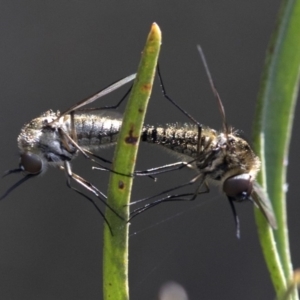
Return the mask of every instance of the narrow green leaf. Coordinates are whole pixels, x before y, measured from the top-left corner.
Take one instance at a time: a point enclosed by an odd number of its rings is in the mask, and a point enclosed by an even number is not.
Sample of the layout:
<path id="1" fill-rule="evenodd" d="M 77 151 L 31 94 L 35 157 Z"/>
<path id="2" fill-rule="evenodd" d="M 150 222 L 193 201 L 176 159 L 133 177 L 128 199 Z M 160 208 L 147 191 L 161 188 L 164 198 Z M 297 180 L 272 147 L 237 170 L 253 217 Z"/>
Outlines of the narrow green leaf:
<path id="1" fill-rule="evenodd" d="M 286 208 L 286 177 L 289 147 L 296 100 L 298 95 L 300 63 L 300 0 L 283 0 L 277 23 L 268 48 L 267 56 L 262 78 L 257 107 L 254 131 L 255 148 L 262 159 L 262 170 L 260 178 L 260 182 L 266 189 L 273 204 L 279 228 L 273 232 L 267 224 L 259 211 L 255 211 L 260 241 L 276 292 L 278 297 L 286 288 L 287 282 L 291 280 L 293 272 L 289 247 Z M 290 299 L 298 299 L 296 289 Z"/>
<path id="2" fill-rule="evenodd" d="M 133 178 L 129 176 L 124 176 L 111 173 L 108 191 L 108 204 L 116 210 L 125 220 L 120 220 L 110 209 L 106 209 L 105 215 L 113 231 L 112 236 L 109 229 L 105 224 L 104 233 L 103 274 L 104 279 L 103 290 L 105 300 L 122 300 L 129 299 L 128 282 L 128 224 L 129 210 L 128 206 L 130 199 Z M 141 131 L 148 102 L 151 92 L 160 48 L 161 42 L 161 33 L 159 27 L 154 23 L 151 28 L 142 56 L 139 66 L 137 75 L 124 115 L 122 128 L 120 132 L 114 156 L 113 165 L 113 170 L 123 174 L 133 174 L 136 160 Z"/>

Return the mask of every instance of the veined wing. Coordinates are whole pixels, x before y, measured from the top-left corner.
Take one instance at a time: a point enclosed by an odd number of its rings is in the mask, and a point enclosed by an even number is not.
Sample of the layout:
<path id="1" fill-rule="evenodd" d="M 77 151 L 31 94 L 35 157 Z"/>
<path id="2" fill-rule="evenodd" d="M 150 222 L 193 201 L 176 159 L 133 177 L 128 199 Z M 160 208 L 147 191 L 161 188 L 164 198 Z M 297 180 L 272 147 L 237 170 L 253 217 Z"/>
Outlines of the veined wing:
<path id="1" fill-rule="evenodd" d="M 271 202 L 267 194 L 261 186 L 255 181 L 253 184 L 253 191 L 251 195 L 252 198 L 255 203 L 260 209 L 263 214 L 273 229 L 277 229 L 277 224 L 275 216 Z"/>
<path id="2" fill-rule="evenodd" d="M 91 103 L 100 98 L 108 94 L 124 85 L 129 82 L 135 79 L 136 75 L 136 73 L 126 77 L 103 89 L 92 96 L 82 100 L 71 107 L 62 113 L 61 113 L 60 117 L 61 117 L 86 105 Z"/>

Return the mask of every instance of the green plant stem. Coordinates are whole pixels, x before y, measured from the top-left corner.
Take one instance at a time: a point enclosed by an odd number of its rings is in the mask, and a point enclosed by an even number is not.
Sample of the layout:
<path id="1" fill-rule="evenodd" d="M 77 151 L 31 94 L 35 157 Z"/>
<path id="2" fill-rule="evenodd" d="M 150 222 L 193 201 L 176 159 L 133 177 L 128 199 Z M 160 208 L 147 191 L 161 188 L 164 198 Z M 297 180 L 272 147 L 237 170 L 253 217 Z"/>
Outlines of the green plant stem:
<path id="1" fill-rule="evenodd" d="M 109 229 L 105 224 L 104 233 L 103 270 L 103 286 L 104 300 L 124 300 L 129 299 L 128 278 L 128 224 L 126 221 L 129 217 L 129 204 L 133 178 L 130 176 L 124 176 L 111 173 L 108 191 L 108 204 L 116 210 L 125 220 L 120 220 L 110 209 L 106 209 L 105 215 L 113 231 L 112 236 Z M 151 28 L 140 62 L 136 79 L 132 89 L 124 115 L 122 128 L 120 132 L 114 156 L 113 165 L 113 170 L 125 174 L 133 174 L 136 160 L 141 131 L 149 98 L 151 93 L 159 53 L 161 42 L 161 33 L 159 27 L 154 23 Z"/>
<path id="2" fill-rule="evenodd" d="M 256 121 L 254 129 L 256 150 L 264 158 L 262 168 L 263 172 L 260 181 L 266 189 L 273 204 L 279 228 L 273 233 L 256 209 L 255 213 L 258 226 L 259 236 L 265 257 L 277 295 L 278 297 L 286 288 L 287 282 L 291 280 L 293 272 L 289 247 L 286 208 L 286 177 L 289 148 L 296 100 L 298 92 L 300 64 L 300 0 L 283 0 L 276 27 L 269 45 L 265 66 L 263 73 L 257 108 L 256 115 Z M 295 290 L 290 299 L 298 299 L 297 291 Z"/>

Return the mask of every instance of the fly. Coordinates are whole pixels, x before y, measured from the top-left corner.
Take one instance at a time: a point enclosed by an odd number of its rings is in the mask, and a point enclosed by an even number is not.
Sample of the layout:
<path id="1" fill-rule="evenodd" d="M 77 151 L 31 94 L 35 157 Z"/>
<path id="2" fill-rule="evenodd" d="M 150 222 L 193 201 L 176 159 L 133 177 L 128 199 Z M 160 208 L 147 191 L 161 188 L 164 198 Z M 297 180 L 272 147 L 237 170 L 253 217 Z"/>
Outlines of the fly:
<path id="1" fill-rule="evenodd" d="M 115 214 L 121 218 L 114 209 L 105 202 L 106 196 L 92 184 L 80 176 L 72 172 L 70 161 L 74 158 L 78 152 L 82 153 L 88 159 L 101 166 L 101 170 L 113 171 L 108 168 L 100 164 L 96 159 L 109 163 L 109 161 L 102 158 L 90 151 L 103 145 L 114 143 L 122 123 L 122 119 L 120 115 L 108 113 L 108 110 L 98 109 L 81 108 L 87 105 L 117 89 L 136 78 L 136 74 L 133 74 L 118 81 L 90 97 L 79 102 L 62 113 L 49 110 L 23 126 L 17 140 L 20 153 L 20 159 L 19 168 L 6 171 L 4 176 L 14 173 L 23 173 L 25 176 L 8 189 L 0 199 L 0 201 L 16 188 L 27 180 L 45 172 L 48 166 L 54 166 L 64 170 L 67 180 L 67 186 L 81 195 L 91 202 L 107 223 L 104 215 L 97 206 L 93 199 L 83 193 L 71 185 L 72 179 L 93 194 L 112 210 Z M 118 106 L 128 94 L 129 90 L 116 106 Z M 105 109 L 115 108 L 112 106 Z"/>
<path id="2" fill-rule="evenodd" d="M 239 136 L 238 132 L 227 125 L 224 108 L 220 97 L 215 87 L 203 52 L 200 46 L 197 47 L 202 60 L 213 92 L 217 100 L 219 109 L 222 117 L 223 129 L 219 132 L 207 127 L 203 126 L 166 94 L 159 68 L 158 73 L 162 90 L 164 96 L 191 120 L 195 124 L 180 126 L 177 124 L 169 124 L 165 127 L 144 126 L 142 134 L 142 140 L 148 142 L 161 145 L 179 154 L 183 161 L 176 163 L 148 170 L 148 174 L 156 174 L 182 168 L 188 166 L 195 170 L 198 174 L 191 180 L 181 185 L 162 192 L 157 195 L 148 197 L 131 203 L 134 204 L 160 196 L 161 198 L 136 209 L 131 212 L 131 218 L 148 209 L 164 202 L 177 201 L 189 201 L 193 200 L 200 194 L 209 192 L 209 183 L 219 186 L 227 197 L 229 201 L 234 217 L 236 228 L 236 234 L 239 239 L 240 235 L 240 226 L 234 203 L 239 202 L 251 201 L 259 208 L 272 228 L 277 229 L 276 220 L 271 203 L 266 193 L 256 181 L 256 177 L 260 169 L 261 162 L 255 154 L 248 143 L 243 138 Z M 182 187 L 194 184 L 197 182 L 198 186 L 194 193 L 178 194 L 170 195 L 169 193 Z"/>

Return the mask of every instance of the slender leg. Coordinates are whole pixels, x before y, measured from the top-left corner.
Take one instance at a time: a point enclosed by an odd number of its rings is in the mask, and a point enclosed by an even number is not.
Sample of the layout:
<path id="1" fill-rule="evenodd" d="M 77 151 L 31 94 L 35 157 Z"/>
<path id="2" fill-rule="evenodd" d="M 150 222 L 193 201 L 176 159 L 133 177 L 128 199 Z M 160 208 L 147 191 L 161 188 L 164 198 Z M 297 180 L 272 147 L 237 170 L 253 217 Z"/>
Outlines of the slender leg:
<path id="1" fill-rule="evenodd" d="M 86 189 L 91 192 L 105 205 L 118 217 L 123 220 L 124 220 L 111 206 L 107 204 L 105 200 L 107 197 L 92 184 L 83 178 L 76 174 L 72 172 L 71 167 L 69 162 L 65 162 L 63 167 L 61 168 L 65 170 L 65 172 L 67 179 L 67 185 L 68 187 L 84 197 L 91 202 L 103 218 L 104 220 L 107 224 L 108 225 L 111 232 L 113 235 L 110 225 L 105 217 L 103 213 L 98 207 L 93 199 L 89 197 L 71 185 L 71 179 L 72 179 L 78 183 Z"/>
<path id="2" fill-rule="evenodd" d="M 192 116 L 182 108 L 171 98 L 167 95 L 166 91 L 162 78 L 159 65 L 158 63 L 157 67 L 157 71 L 160 82 L 160 83 L 162 90 L 163 96 L 169 101 L 176 107 L 185 115 L 195 124 L 198 125 L 199 128 L 202 128 L 202 124 L 201 124 Z"/>
<path id="3" fill-rule="evenodd" d="M 135 171 L 134 174 L 136 176 L 144 176 L 155 175 L 181 169 L 187 167 L 189 167 L 191 163 L 195 162 L 195 159 L 191 160 L 193 161 L 187 162 L 178 162 L 170 164 L 157 167 L 149 169 L 142 171 Z"/>
<path id="4" fill-rule="evenodd" d="M 195 192 L 193 193 L 176 194 L 172 195 L 168 195 L 164 197 L 147 204 L 144 206 L 136 209 L 131 212 L 130 216 L 130 220 L 135 217 L 139 214 L 145 211 L 162 203 L 168 202 L 181 201 L 194 201 L 199 194 L 207 193 L 209 192 L 209 188 L 207 184 L 205 183 L 204 179 L 201 179 L 199 184 Z M 194 183 L 199 177 L 200 176 L 198 176 L 193 179 L 185 184 L 180 186 L 181 187 L 189 185 Z M 205 190 L 200 191 L 204 184 Z M 161 193 L 157 195 L 161 195 L 163 193 Z M 169 191 L 165 191 L 166 193 Z M 173 190 L 175 189 L 170 189 Z"/>

